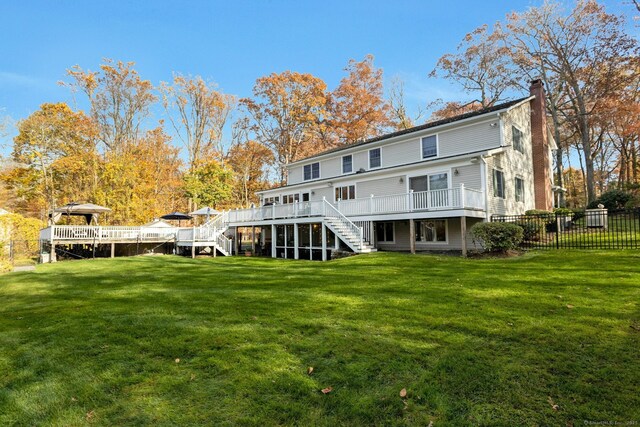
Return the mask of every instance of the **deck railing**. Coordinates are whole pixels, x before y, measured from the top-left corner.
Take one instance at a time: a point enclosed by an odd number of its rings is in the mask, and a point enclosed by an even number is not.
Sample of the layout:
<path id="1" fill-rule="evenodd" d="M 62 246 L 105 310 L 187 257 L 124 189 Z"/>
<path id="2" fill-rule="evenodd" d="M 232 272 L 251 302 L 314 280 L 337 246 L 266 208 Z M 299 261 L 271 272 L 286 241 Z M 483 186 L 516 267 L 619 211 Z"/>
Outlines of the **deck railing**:
<path id="1" fill-rule="evenodd" d="M 137 241 L 141 242 L 148 241 L 164 241 L 173 240 L 180 228 L 176 227 L 168 227 L 164 228 L 152 227 L 118 226 L 87 226 L 65 225 L 54 225 L 56 226 L 46 228 L 40 231 L 40 240 L 48 241 L 52 239 L 52 228 L 53 230 L 53 239 L 57 241 L 62 241 L 67 240 L 71 241 L 86 240 L 91 240 L 99 243 L 103 241 Z"/>
<path id="2" fill-rule="evenodd" d="M 464 209 L 485 210 L 484 192 L 478 190 L 461 187 L 454 188 L 417 192 L 380 196 L 373 196 L 349 200 L 339 200 L 333 205 L 345 216 L 351 218 L 355 221 L 360 216 L 421 211 L 436 211 L 441 210 Z M 314 201 L 310 202 L 299 202 L 288 204 L 263 206 L 254 208 L 233 210 L 228 212 L 228 221 L 232 223 L 250 222 L 266 220 L 320 216 L 324 216 L 323 201 Z"/>

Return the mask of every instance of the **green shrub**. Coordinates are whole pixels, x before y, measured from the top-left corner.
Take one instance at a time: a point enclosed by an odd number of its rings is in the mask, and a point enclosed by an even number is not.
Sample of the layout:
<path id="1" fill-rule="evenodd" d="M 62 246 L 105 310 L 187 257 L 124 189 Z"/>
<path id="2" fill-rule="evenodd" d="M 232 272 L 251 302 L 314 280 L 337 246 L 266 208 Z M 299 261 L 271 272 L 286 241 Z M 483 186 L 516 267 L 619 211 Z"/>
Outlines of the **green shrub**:
<path id="1" fill-rule="evenodd" d="M 539 241 L 545 233 L 546 221 L 535 218 L 530 219 L 532 220 L 523 220 L 516 223 L 516 224 L 523 229 L 523 241 Z"/>
<path id="2" fill-rule="evenodd" d="M 530 210 L 525 211 L 525 215 L 529 216 L 536 215 L 548 215 L 552 212 L 546 210 L 534 209 Z"/>
<path id="3" fill-rule="evenodd" d="M 597 208 L 599 204 L 603 204 L 606 209 L 612 210 L 621 209 L 625 208 L 627 204 L 632 200 L 633 196 L 631 192 L 618 189 L 613 189 L 615 190 L 610 190 L 604 193 L 596 200 L 590 203 L 586 208 L 593 209 Z"/>
<path id="4" fill-rule="evenodd" d="M 523 237 L 523 228 L 513 223 L 495 222 L 476 223 L 470 230 L 474 243 L 476 242 L 482 246 L 486 250 L 492 252 L 505 252 L 509 250 L 517 248 L 522 241 Z"/>
<path id="5" fill-rule="evenodd" d="M 558 215 L 561 216 L 572 216 L 574 215 L 574 211 L 572 209 L 568 208 L 554 208 L 553 213 Z"/>

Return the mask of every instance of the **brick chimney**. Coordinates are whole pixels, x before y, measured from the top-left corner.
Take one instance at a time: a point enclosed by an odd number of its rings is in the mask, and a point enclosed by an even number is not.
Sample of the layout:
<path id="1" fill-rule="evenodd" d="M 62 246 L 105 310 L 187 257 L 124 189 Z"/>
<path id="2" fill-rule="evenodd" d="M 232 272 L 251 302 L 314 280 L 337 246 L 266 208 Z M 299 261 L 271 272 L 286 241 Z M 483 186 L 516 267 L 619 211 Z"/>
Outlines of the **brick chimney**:
<path id="1" fill-rule="evenodd" d="M 530 101 L 531 111 L 531 132 L 534 181 L 535 208 L 543 210 L 553 210 L 553 200 L 551 174 L 550 154 L 549 150 L 544 89 L 542 81 L 538 79 L 531 81 L 530 91 L 530 95 L 536 98 Z"/>

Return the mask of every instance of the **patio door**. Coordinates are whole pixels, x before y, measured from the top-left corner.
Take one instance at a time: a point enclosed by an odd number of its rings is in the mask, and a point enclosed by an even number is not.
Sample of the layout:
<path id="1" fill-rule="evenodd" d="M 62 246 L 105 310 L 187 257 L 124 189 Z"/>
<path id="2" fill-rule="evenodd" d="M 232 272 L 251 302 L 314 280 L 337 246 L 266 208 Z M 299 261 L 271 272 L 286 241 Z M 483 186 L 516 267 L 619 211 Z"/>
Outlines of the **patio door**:
<path id="1" fill-rule="evenodd" d="M 411 177 L 409 181 L 410 188 L 414 193 L 414 209 L 427 209 L 447 207 L 449 205 L 448 186 L 448 173 L 438 173 L 423 176 Z"/>
<path id="2" fill-rule="evenodd" d="M 306 192 L 308 193 L 302 193 L 302 200 L 301 207 L 300 205 L 301 210 L 300 214 L 305 215 L 310 215 L 310 193 Z"/>

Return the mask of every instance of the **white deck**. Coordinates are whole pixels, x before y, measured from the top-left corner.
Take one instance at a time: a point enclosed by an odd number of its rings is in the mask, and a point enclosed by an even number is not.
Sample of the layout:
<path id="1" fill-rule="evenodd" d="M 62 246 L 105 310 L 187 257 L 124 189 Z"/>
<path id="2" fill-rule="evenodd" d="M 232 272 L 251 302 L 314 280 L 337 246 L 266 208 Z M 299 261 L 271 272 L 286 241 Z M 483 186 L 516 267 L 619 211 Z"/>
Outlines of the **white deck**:
<path id="1" fill-rule="evenodd" d="M 331 204 L 343 215 L 353 221 L 384 219 L 403 219 L 428 213 L 432 213 L 436 216 L 473 216 L 482 217 L 485 210 L 485 196 L 481 190 L 468 189 L 462 186 L 456 188 L 380 196 L 375 196 L 350 200 L 341 200 Z M 246 209 L 236 209 L 228 212 L 228 222 L 230 226 L 257 225 L 261 222 L 270 223 L 281 223 L 294 218 L 297 222 L 311 222 L 315 218 L 327 216 L 325 201 L 310 201 L 268 206 Z"/>

